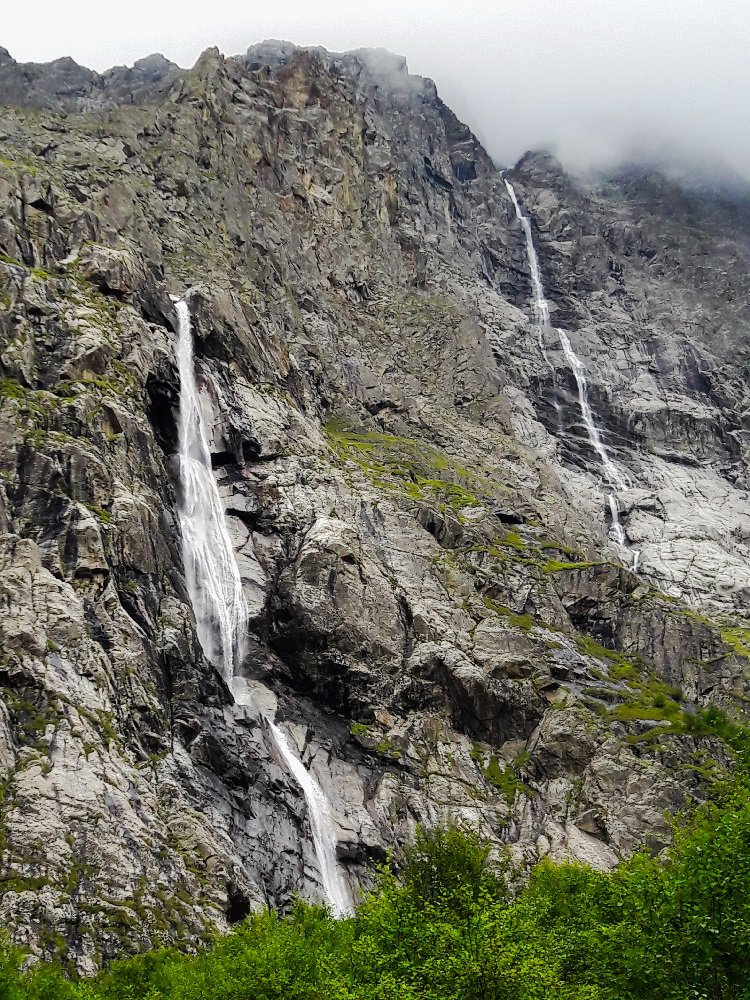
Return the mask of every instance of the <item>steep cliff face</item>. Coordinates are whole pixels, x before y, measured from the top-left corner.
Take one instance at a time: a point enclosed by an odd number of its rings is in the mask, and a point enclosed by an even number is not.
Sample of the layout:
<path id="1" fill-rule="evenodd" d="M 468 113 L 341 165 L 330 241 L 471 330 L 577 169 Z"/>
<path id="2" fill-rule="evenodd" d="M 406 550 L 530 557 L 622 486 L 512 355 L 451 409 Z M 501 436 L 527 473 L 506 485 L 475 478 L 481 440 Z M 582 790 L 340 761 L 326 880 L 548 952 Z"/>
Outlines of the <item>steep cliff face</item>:
<path id="1" fill-rule="evenodd" d="M 746 458 L 747 452 L 747 347 L 750 280 L 747 269 L 748 233 L 747 205 L 688 194 L 658 176 L 627 175 L 610 181 L 595 195 L 575 192 L 553 163 L 537 157 L 520 162 L 517 173 L 539 228 L 539 238 L 555 309 L 552 322 L 570 328 L 594 381 L 593 405 L 607 424 L 610 440 L 630 473 L 634 488 L 628 503 L 628 534 L 642 553 L 642 569 L 670 593 L 728 609 L 745 608 L 748 599 Z M 562 453 L 575 464 L 587 464 L 575 435 L 568 431 L 562 435 Z M 538 395 L 554 397 L 552 372 Z M 541 419 L 554 430 L 550 408 Z M 556 376 L 565 395 L 565 375 Z"/>
<path id="2" fill-rule="evenodd" d="M 666 816 L 730 761 L 707 705 L 741 717 L 749 694 L 747 434 L 748 230 L 742 212 L 634 173 L 585 190 L 544 155 L 528 155 L 509 174 L 530 216 L 556 326 L 564 328 L 587 370 L 592 405 L 606 444 L 632 484 L 619 498 L 629 549 L 613 545 L 600 461 L 582 430 L 577 387 L 554 329 L 534 328 L 524 237 L 502 178 L 469 130 L 440 102 L 434 86 L 385 53 L 332 54 L 267 43 L 231 60 L 209 50 L 188 73 L 156 59 L 100 77 L 74 66 L 24 67 L 0 58 L 0 412 L 1 857 L 2 919 L 18 939 L 48 953 L 61 948 L 85 971 L 118 952 L 176 940 L 194 944 L 256 907 L 318 892 L 319 875 L 301 792 L 275 749 L 262 715 L 275 713 L 333 804 L 342 866 L 351 884 L 420 823 L 463 818 L 527 858 L 570 855 L 607 867 L 642 843 L 657 851 L 670 839 Z M 248 649 L 240 667 L 256 707 L 237 705 L 200 648 L 184 580 L 175 478 L 177 375 L 172 296 L 188 292 L 212 459 L 250 610 Z"/>

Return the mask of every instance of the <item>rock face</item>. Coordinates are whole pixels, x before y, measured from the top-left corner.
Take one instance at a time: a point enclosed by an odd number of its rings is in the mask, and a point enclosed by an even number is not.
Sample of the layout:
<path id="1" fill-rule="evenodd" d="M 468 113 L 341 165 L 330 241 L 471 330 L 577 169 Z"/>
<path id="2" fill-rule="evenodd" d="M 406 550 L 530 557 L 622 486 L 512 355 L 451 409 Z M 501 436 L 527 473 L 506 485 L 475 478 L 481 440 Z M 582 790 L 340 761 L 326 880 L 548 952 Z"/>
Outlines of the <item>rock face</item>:
<path id="1" fill-rule="evenodd" d="M 342 867 L 355 888 L 370 862 L 409 839 L 417 823 L 465 819 L 524 858 L 574 856 L 606 868 L 641 845 L 658 851 L 670 840 L 666 814 L 702 792 L 712 772 L 732 762 L 703 711 L 709 705 L 741 719 L 749 687 L 747 429 L 748 227 L 743 210 L 635 173 L 583 188 L 544 155 L 528 155 L 512 170 L 513 182 L 530 214 L 555 324 L 566 329 L 588 372 L 591 402 L 606 443 L 633 485 L 620 499 L 628 542 L 642 552 L 639 576 L 611 542 L 599 462 L 582 431 L 575 384 L 553 329 L 538 332 L 530 323 L 530 279 L 522 234 L 501 177 L 475 138 L 441 102 L 431 81 L 410 76 L 402 60 L 371 50 L 342 55 L 266 42 L 231 60 L 211 49 L 186 73 L 155 57 L 99 77 L 66 61 L 24 68 L 0 52 L 0 458 L 0 694 L 0 915 L 15 937 L 45 955 L 61 950 L 84 972 L 114 955 L 172 940 L 194 945 L 261 905 L 285 905 L 296 891 L 315 897 L 320 883 L 303 797 L 270 740 L 262 714 L 276 715 L 333 804 Z M 177 518 L 175 318 L 169 296 L 189 292 L 206 427 L 250 613 L 243 675 L 261 711 L 237 704 L 201 651 L 185 586 Z"/>

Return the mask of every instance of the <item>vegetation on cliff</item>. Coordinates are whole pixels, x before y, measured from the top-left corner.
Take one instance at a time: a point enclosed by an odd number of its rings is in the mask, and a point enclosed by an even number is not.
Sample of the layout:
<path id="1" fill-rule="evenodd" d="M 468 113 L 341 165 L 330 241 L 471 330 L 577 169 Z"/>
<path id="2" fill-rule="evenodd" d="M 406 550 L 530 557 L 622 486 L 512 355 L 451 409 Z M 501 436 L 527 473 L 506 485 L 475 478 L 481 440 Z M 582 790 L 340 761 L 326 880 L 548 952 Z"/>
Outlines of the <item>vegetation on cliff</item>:
<path id="1" fill-rule="evenodd" d="M 508 861 L 492 861 L 489 845 L 457 827 L 419 834 L 399 871 L 387 866 L 378 872 L 375 890 L 363 901 L 353 919 L 334 921 L 324 909 L 298 903 L 286 918 L 271 912 L 251 916 L 238 930 L 195 957 L 166 949 L 117 962 L 93 980 L 73 982 L 58 968 L 48 964 L 23 973 L 21 951 L 7 947 L 0 954 L 0 1000 L 281 1000 L 436 1000 L 655 1000 L 742 1000 L 750 994 L 750 782 L 746 775 L 722 786 L 677 831 L 673 845 L 662 859 L 639 853 L 608 874 L 571 863 L 539 865 L 519 893 L 510 891 L 517 875 Z"/>

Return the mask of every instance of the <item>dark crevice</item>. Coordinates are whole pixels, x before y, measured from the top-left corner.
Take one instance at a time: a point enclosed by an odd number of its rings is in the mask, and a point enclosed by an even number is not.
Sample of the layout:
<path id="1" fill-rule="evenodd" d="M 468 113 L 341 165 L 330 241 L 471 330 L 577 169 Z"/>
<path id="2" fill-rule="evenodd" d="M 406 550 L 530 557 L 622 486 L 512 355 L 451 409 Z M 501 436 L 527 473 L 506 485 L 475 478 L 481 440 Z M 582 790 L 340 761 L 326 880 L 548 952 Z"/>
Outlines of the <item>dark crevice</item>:
<path id="1" fill-rule="evenodd" d="M 263 516 L 260 511 L 252 511 L 242 510 L 232 507 L 226 507 L 226 515 L 230 517 L 236 517 L 246 526 L 252 531 L 258 529 L 261 524 L 261 520 Z"/>
<path id="2" fill-rule="evenodd" d="M 232 465 L 238 464 L 237 457 L 233 452 L 229 451 L 211 452 L 211 465 L 213 469 L 224 467 Z"/>
<path id="3" fill-rule="evenodd" d="M 526 523 L 526 519 L 523 515 L 516 513 L 503 510 L 496 507 L 492 508 L 494 515 L 501 523 L 511 525 L 522 525 Z"/>
<path id="4" fill-rule="evenodd" d="M 227 920 L 230 925 L 236 924 L 246 918 L 251 913 L 251 905 L 249 900 L 245 894 L 235 887 L 227 886 L 228 899 L 226 913 Z"/>
<path id="5" fill-rule="evenodd" d="M 90 636 L 104 651 L 108 656 L 112 650 L 112 642 L 110 638 L 104 630 L 93 605 L 89 599 L 84 599 L 84 618 L 87 630 Z"/>
<path id="6" fill-rule="evenodd" d="M 276 460 L 279 456 L 276 454 L 261 454 L 261 443 L 252 439 L 244 439 L 241 446 L 243 460 L 246 462 L 266 462 Z"/>
<path id="7" fill-rule="evenodd" d="M 167 455 L 172 455 L 177 451 L 178 441 L 178 434 L 176 416 L 179 405 L 179 391 L 177 385 L 150 373 L 146 381 L 146 390 L 148 398 L 148 417 L 158 443 L 162 451 Z"/>
<path id="8" fill-rule="evenodd" d="M 93 278 L 91 282 L 97 289 L 101 295 L 115 300 L 123 304 L 129 302 L 130 298 L 129 292 L 128 294 L 119 289 L 110 287 L 104 279 L 97 280 L 97 278 Z"/>

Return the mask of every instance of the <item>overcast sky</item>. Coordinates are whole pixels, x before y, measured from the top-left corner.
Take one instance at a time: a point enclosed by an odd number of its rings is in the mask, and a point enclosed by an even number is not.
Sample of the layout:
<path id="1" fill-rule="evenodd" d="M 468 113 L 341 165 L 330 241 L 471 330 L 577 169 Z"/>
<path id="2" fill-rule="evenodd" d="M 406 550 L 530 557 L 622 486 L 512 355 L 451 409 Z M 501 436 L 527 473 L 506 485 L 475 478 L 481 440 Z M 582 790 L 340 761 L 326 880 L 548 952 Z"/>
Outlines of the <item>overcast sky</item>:
<path id="1" fill-rule="evenodd" d="M 5 2 L 0 23 L 0 41 L 17 60 L 45 61 L 65 54 L 98 71 L 158 51 L 184 66 L 192 65 L 203 48 L 216 44 L 225 54 L 236 54 L 264 38 L 283 38 L 302 44 L 319 44 L 333 50 L 382 46 L 407 57 L 411 72 L 433 77 L 443 98 L 477 132 L 499 164 L 511 163 L 528 148 L 550 148 L 570 165 L 598 165 L 635 148 L 680 147 L 691 159 L 723 162 L 750 179 L 750 0 L 436 0 L 415 2 L 382 0 L 268 0 L 261 4 L 248 0 L 132 0 L 115 4 L 99 0 L 40 0 L 30 4 Z"/>

